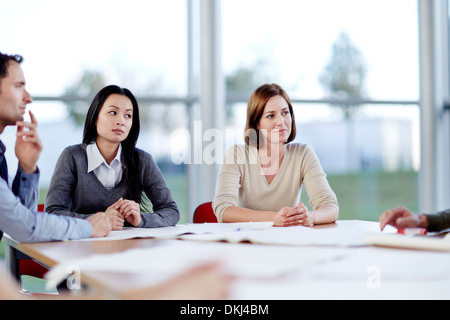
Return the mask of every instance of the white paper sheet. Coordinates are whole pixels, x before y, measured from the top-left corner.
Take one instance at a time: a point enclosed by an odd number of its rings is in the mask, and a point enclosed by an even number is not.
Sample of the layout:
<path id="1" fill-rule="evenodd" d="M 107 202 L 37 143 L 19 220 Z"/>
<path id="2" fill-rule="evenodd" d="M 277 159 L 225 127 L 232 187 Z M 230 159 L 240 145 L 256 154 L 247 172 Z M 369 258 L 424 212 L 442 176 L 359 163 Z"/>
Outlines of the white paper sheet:
<path id="1" fill-rule="evenodd" d="M 315 268 L 311 275 L 318 279 L 325 280 L 344 280 L 367 281 L 373 278 L 378 278 L 382 285 L 382 281 L 409 281 L 413 282 L 430 281 L 450 280 L 450 253 L 446 252 L 421 251 L 413 250 L 397 250 L 385 248 L 368 247 L 361 249 L 355 249 L 353 253 L 338 261 L 334 261 Z"/>
<path id="2" fill-rule="evenodd" d="M 130 250 L 114 254 L 100 254 L 85 258 L 72 260 L 56 266 L 45 275 L 50 285 L 60 282 L 72 272 L 74 266 L 82 272 L 93 271 L 155 274 L 156 278 L 163 280 L 181 273 L 194 266 L 211 261 L 221 261 L 227 273 L 237 277 L 254 278 L 272 278 L 281 276 L 334 259 L 337 259 L 348 253 L 335 249 L 317 250 L 313 248 L 303 248 L 284 246 L 268 246 L 235 244 L 212 242 L 201 242 L 166 240 L 150 248 Z"/>
<path id="3" fill-rule="evenodd" d="M 368 231 L 359 229 L 341 228 L 316 229 L 302 226 L 295 226 L 286 228 L 274 227 L 269 229 L 249 232 L 230 232 L 203 234 L 194 234 L 182 236 L 181 238 L 187 240 L 218 241 L 225 241 L 233 243 L 244 242 L 259 244 L 302 246 L 319 246 L 342 247 L 353 247 L 366 246 L 365 237 Z"/>
<path id="4" fill-rule="evenodd" d="M 337 223 L 339 224 L 324 225 L 317 228 L 313 228 L 300 226 L 286 227 L 274 227 L 272 222 L 219 223 L 189 224 L 179 225 L 170 227 L 152 228 L 126 228 L 120 231 L 112 231 L 109 236 L 100 238 L 91 238 L 72 241 L 106 241 L 139 238 L 176 239 L 207 241 L 225 241 L 233 243 L 246 242 L 258 244 L 307 246 L 357 247 L 369 245 L 365 239 L 367 233 L 379 230 L 379 224 L 375 222 L 363 221 L 344 220 Z M 387 226 L 388 232 L 393 231 Z"/>
<path id="5" fill-rule="evenodd" d="M 273 226 L 273 222 L 248 222 L 246 223 L 215 223 L 193 224 L 186 224 L 166 227 L 154 228 L 137 228 L 129 227 L 116 231 L 111 231 L 107 237 L 95 238 L 89 238 L 77 240 L 70 240 L 73 241 L 104 241 L 121 240 L 137 238 L 152 238 L 165 239 L 178 238 L 183 235 L 190 234 L 208 234 L 212 233 L 214 234 L 219 233 L 240 231 L 265 230 Z"/>
<path id="6" fill-rule="evenodd" d="M 368 245 L 373 245 L 377 246 L 398 248 L 411 249 L 425 250 L 440 251 L 450 251 L 450 238 L 446 236 L 446 237 L 417 236 L 397 234 L 370 233 L 366 235 L 365 240 Z"/>

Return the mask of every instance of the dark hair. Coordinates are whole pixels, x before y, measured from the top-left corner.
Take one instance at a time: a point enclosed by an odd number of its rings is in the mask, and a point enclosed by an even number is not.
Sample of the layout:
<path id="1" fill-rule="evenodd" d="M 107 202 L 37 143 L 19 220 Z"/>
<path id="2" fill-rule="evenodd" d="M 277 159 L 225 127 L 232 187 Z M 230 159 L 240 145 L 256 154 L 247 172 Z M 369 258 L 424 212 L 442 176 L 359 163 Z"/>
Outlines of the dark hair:
<path id="1" fill-rule="evenodd" d="M 292 121 L 291 132 L 286 142 L 286 144 L 294 140 L 296 135 L 296 127 L 294 114 L 292 104 L 288 95 L 285 90 L 275 83 L 270 84 L 264 84 L 258 87 L 252 94 L 248 101 L 247 116 L 244 138 L 247 145 L 254 144 L 259 148 L 260 134 L 258 128 L 257 128 L 264 111 L 264 109 L 267 103 L 272 97 L 280 95 L 285 99 L 288 105 Z"/>
<path id="2" fill-rule="evenodd" d="M 19 55 L 12 55 L 4 54 L 0 52 L 0 80 L 8 76 L 8 65 L 9 61 L 14 61 L 20 64 L 23 60 L 23 57 Z"/>
<path id="3" fill-rule="evenodd" d="M 97 131 L 96 122 L 100 111 L 107 98 L 112 94 L 119 94 L 127 97 L 131 100 L 133 107 L 133 116 L 131 129 L 126 139 L 121 142 L 122 148 L 122 158 L 125 165 L 123 176 L 127 183 L 130 193 L 130 199 L 139 203 L 141 202 L 142 184 L 139 178 L 140 167 L 139 162 L 139 156 L 136 149 L 136 145 L 140 130 L 139 110 L 137 101 L 131 91 L 125 88 L 122 88 L 116 85 L 109 85 L 100 90 L 93 99 L 87 114 L 84 128 L 83 143 L 89 144 L 97 140 Z"/>

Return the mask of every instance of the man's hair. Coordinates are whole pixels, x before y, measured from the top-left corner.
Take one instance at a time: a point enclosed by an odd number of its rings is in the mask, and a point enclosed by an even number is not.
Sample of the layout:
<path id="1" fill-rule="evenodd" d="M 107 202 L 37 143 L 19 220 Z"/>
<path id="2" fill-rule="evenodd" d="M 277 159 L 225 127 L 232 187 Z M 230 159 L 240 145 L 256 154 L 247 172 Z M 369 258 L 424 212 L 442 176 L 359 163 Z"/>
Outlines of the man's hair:
<path id="1" fill-rule="evenodd" d="M 14 61 L 18 63 L 20 63 L 23 61 L 23 57 L 19 55 L 12 55 L 4 54 L 0 52 L 0 80 L 8 76 L 8 65 L 9 61 Z"/>

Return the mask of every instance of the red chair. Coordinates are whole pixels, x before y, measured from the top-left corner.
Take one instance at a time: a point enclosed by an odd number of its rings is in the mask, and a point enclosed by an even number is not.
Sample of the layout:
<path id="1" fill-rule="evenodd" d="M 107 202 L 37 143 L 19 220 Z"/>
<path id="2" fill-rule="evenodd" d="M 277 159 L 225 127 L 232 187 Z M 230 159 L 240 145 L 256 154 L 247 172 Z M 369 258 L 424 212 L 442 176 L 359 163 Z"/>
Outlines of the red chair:
<path id="1" fill-rule="evenodd" d="M 49 271 L 48 270 L 48 269 L 31 259 L 18 259 L 18 276 L 23 275 L 29 275 L 38 278 L 43 278 L 44 274 Z M 38 207 L 38 211 L 43 212 L 44 210 L 44 204 L 39 204 Z"/>
<path id="2" fill-rule="evenodd" d="M 217 223 L 218 221 L 213 211 L 212 204 L 212 202 L 208 202 L 202 204 L 197 207 L 194 213 L 193 220 L 194 223 Z"/>
<path id="3" fill-rule="evenodd" d="M 49 270 L 45 267 L 27 256 L 23 254 L 19 254 L 21 255 L 16 256 L 17 270 L 17 276 L 20 283 L 20 292 L 29 295 L 53 295 L 58 293 L 56 286 L 48 290 L 46 287 L 46 280 L 44 280 L 44 276 Z M 44 204 L 38 204 L 38 211 L 43 212 L 44 210 Z"/>

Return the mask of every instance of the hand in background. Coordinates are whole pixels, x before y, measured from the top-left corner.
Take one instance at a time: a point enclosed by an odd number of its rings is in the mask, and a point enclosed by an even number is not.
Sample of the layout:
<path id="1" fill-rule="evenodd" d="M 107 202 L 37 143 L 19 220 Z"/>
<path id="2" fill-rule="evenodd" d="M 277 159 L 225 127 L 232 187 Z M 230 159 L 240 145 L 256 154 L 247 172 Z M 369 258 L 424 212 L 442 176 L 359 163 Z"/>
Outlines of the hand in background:
<path id="1" fill-rule="evenodd" d="M 398 229 L 411 228 L 419 228 L 417 227 L 428 228 L 428 220 L 426 215 L 417 215 L 413 213 L 409 210 L 401 206 L 384 212 L 380 217 L 380 227 L 382 231 L 385 227 L 385 226 L 389 224 Z"/>

